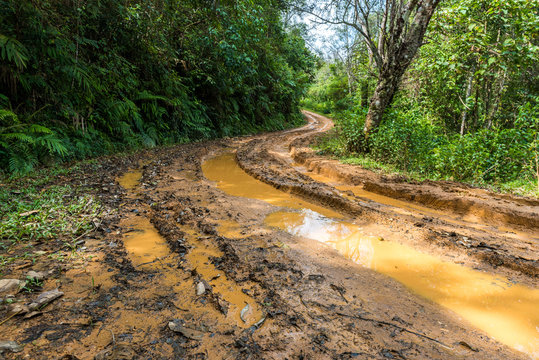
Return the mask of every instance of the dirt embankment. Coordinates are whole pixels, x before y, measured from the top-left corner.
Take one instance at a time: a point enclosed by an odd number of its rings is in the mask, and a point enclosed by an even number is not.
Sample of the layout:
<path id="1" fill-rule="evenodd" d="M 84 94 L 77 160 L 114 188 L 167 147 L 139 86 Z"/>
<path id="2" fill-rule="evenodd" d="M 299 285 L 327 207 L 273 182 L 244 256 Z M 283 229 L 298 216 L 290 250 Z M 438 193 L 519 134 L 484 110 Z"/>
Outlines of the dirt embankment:
<path id="1" fill-rule="evenodd" d="M 311 134 L 307 136 L 298 138 L 289 143 L 289 150 L 293 159 L 299 164 L 306 166 L 310 171 L 327 176 L 344 183 L 356 186 L 361 186 L 367 191 L 397 199 L 412 202 L 465 217 L 474 218 L 479 221 L 491 224 L 522 228 L 529 232 L 539 231 L 539 200 L 513 195 L 496 193 L 457 182 L 445 181 L 427 181 L 418 182 L 399 176 L 382 175 L 356 166 L 348 165 L 316 155 L 316 153 L 308 146 L 315 141 L 318 134 Z M 315 113 L 310 116 L 319 116 Z"/>
<path id="2" fill-rule="evenodd" d="M 334 210 L 385 226 L 398 236 L 405 233 L 411 245 L 448 256 L 454 249 L 457 259 L 494 272 L 490 261 L 477 263 L 467 258 L 476 253 L 498 254 L 504 265 L 514 262 L 516 271 L 502 270 L 510 278 L 531 282 L 537 274 L 535 265 L 526 270 L 522 264 L 532 264 L 536 259 L 517 260 L 518 255 L 537 254 L 536 241 L 519 251 L 516 242 L 480 229 L 458 226 L 411 212 L 404 215 L 323 182 L 315 181 L 293 163 L 287 148 L 297 137 L 313 135 L 328 124 L 326 119 L 319 119 L 304 129 L 230 141 L 186 145 L 146 152 L 129 157 L 103 160 L 101 167 L 84 169 L 75 181 L 80 188 L 92 188 L 109 213 L 96 231 L 82 238 L 77 256 L 14 264 L 6 271 L 6 277 L 23 279 L 28 270 L 46 271 L 56 268 L 33 293 L 19 292 L 1 307 L 0 341 L 9 340 L 24 346 L 17 352 L 3 350 L 4 358 L 61 359 L 364 359 L 526 359 L 525 355 L 502 345 L 445 309 L 412 293 L 397 281 L 351 262 L 326 245 L 265 226 L 263 221 L 277 209 L 266 202 L 228 195 L 205 178 L 201 167 L 204 160 L 224 152 L 237 151 L 238 163 L 249 173 L 267 183 Z M 13 315 L 13 304 L 28 304 L 42 293 L 57 288 L 65 294 L 32 316 Z M 141 177 L 131 189 L 122 189 L 117 179 L 129 169 L 140 169 Z"/>

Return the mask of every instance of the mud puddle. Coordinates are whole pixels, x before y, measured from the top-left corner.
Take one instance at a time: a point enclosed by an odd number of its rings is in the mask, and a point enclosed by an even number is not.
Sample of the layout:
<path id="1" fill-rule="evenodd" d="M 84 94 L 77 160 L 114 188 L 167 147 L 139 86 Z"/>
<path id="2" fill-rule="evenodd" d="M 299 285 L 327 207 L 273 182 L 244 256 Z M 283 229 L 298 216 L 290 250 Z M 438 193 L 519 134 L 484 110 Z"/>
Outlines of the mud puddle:
<path id="1" fill-rule="evenodd" d="M 124 238 L 124 244 L 135 267 L 144 266 L 172 255 L 165 241 L 151 223 L 147 217 L 137 217 L 129 220 L 127 226 L 131 228 Z"/>
<path id="2" fill-rule="evenodd" d="M 295 235 L 302 236 L 326 243 L 354 262 L 395 278 L 416 293 L 452 310 L 499 341 L 539 359 L 539 314 L 536 309 L 539 302 L 539 290 L 533 290 L 497 277 L 444 261 L 433 256 L 419 252 L 410 247 L 365 234 L 359 226 L 336 218 L 335 212 L 304 201 L 276 189 L 249 176 L 236 164 L 232 154 L 227 154 L 208 160 L 202 165 L 206 178 L 217 182 L 217 187 L 231 195 L 263 200 L 273 205 L 296 210 L 270 214 L 265 221 L 267 225 L 279 228 Z"/>
<path id="3" fill-rule="evenodd" d="M 342 218 L 342 215 L 334 211 L 305 201 L 300 198 L 291 195 L 276 189 L 271 186 L 260 181 L 256 180 L 246 173 L 238 166 L 232 153 L 227 153 L 205 161 L 202 165 L 202 169 L 204 174 L 209 180 L 217 182 L 217 187 L 231 195 L 254 199 L 262 200 L 275 206 L 295 209 L 299 210 L 304 209 L 309 209 L 328 217 L 337 218 Z"/>
<path id="4" fill-rule="evenodd" d="M 118 178 L 118 182 L 124 189 L 129 190 L 134 190 L 140 183 L 140 181 L 143 175 L 143 173 L 141 169 L 131 169 Z"/>
<path id="5" fill-rule="evenodd" d="M 277 212 L 269 215 L 266 219 L 266 224 L 286 231 L 292 234 L 323 242 L 333 247 L 348 259 L 394 278 L 418 294 L 452 310 L 496 339 L 537 358 L 539 354 L 539 314 L 536 309 L 539 302 L 539 291 L 512 283 L 505 279 L 469 269 L 459 265 L 442 261 L 433 256 L 419 252 L 410 247 L 384 240 L 380 237 L 365 235 L 358 226 L 348 222 L 333 220 L 309 210 L 298 212 Z"/>
<path id="6" fill-rule="evenodd" d="M 161 259 L 171 256 L 172 254 L 164 239 L 147 217 L 138 215 L 138 208 L 137 214 L 129 217 L 123 222 L 123 226 L 128 229 L 124 237 L 124 245 L 134 266 L 137 267 L 151 264 Z M 118 183 L 127 190 L 129 196 L 136 196 L 136 190 L 140 183 L 143 173 L 141 169 L 131 169 L 117 179 Z"/>
<path id="7" fill-rule="evenodd" d="M 231 220 L 222 220 L 218 222 L 218 231 L 220 235 L 229 238 L 236 239 L 240 239 L 248 237 L 250 235 L 243 231 L 241 225 L 237 221 Z"/>
<path id="8" fill-rule="evenodd" d="M 346 193 L 351 193 L 356 197 L 365 201 L 370 201 L 390 207 L 393 212 L 403 215 L 418 216 L 426 216 L 440 219 L 452 225 L 463 226 L 478 230 L 492 233 L 494 230 L 498 236 L 501 232 L 507 237 L 526 241 L 539 240 L 539 237 L 502 226 L 486 225 L 481 223 L 482 221 L 480 217 L 470 213 L 461 216 L 414 203 L 393 198 L 365 190 L 361 185 L 356 186 L 343 184 L 325 175 L 313 173 L 302 166 L 298 164 L 294 164 L 294 168 L 304 174 L 310 177 L 315 181 L 330 185 L 342 192 L 345 197 L 353 198 Z"/>
<path id="9" fill-rule="evenodd" d="M 225 300 L 222 305 L 225 309 L 225 317 L 240 327 L 249 327 L 261 320 L 264 316 L 258 304 L 247 293 L 252 290 L 247 286 L 239 286 L 234 281 L 230 280 L 222 270 L 217 269 L 215 265 L 211 262 L 211 257 L 218 258 L 224 255 L 214 244 L 192 234 L 188 238 L 190 243 L 193 247 L 186 256 L 187 259 L 196 272 L 211 288 L 212 293 L 218 294 L 219 300 Z"/>
<path id="10" fill-rule="evenodd" d="M 142 269 L 159 273 L 160 277 L 159 284 L 171 286 L 175 294 L 180 294 L 177 298 L 177 308 L 192 310 L 197 309 L 207 314 L 207 309 L 202 310 L 205 306 L 205 300 L 201 300 L 203 293 L 193 300 L 198 282 L 193 279 L 186 278 L 185 273 L 176 269 L 174 265 L 181 261 L 176 255 L 172 253 L 167 243 L 147 217 L 143 216 L 132 216 L 123 223 L 129 229 L 124 238 L 124 245 L 134 266 Z M 216 301 L 228 323 L 246 328 L 260 321 L 264 317 L 260 307 L 251 297 L 246 294 L 250 289 L 238 286 L 234 281 L 228 279 L 224 271 L 218 270 L 210 258 L 218 258 L 223 255 L 215 245 L 205 240 L 192 229 L 182 226 L 181 230 L 185 232 L 187 244 L 193 248 L 186 254 L 187 265 L 195 271 L 200 280 L 208 285 L 209 296 L 216 296 L 212 301 Z M 142 177 L 142 170 L 132 169 L 117 180 L 128 191 L 130 196 L 134 195 Z M 231 235 L 239 235 L 239 225 L 232 222 L 225 222 L 222 226 L 229 231 Z M 221 317 L 219 313 L 211 310 L 209 316 L 215 319 Z M 181 296 L 187 292 L 190 296 Z"/>

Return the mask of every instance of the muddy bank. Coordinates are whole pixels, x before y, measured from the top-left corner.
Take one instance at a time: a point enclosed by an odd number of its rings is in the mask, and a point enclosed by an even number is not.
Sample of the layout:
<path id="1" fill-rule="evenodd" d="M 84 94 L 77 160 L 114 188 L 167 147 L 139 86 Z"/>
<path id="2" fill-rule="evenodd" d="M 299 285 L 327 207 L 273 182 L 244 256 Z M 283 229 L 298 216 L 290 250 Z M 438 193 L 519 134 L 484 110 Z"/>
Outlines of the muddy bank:
<path id="1" fill-rule="evenodd" d="M 536 279 L 539 274 L 538 258 L 539 240 L 536 229 L 539 219 L 539 201 L 506 195 L 502 196 L 459 184 L 447 182 L 405 183 L 402 178 L 383 176 L 363 169 L 316 156 L 306 145 L 313 141 L 318 132 L 307 127 L 294 133 L 282 136 L 277 140 L 271 137 L 254 140 L 239 148 L 236 155 L 239 165 L 247 172 L 258 179 L 274 186 L 351 215 L 365 217 L 383 224 L 397 217 L 423 229 L 422 239 L 432 244 L 471 256 L 492 268 L 505 267 Z M 394 187 L 402 188 L 411 204 L 419 203 L 425 208 L 419 209 L 409 205 L 405 214 L 400 211 L 405 203 L 394 204 L 392 199 L 399 199 L 396 193 L 389 190 Z M 308 112 L 319 128 L 330 128 L 325 124 L 330 120 Z M 380 200 L 380 192 L 387 202 Z M 514 216 L 520 220 L 509 221 Z M 322 179 L 316 177 L 323 173 Z M 484 218 L 490 219 L 485 224 Z"/>
<path id="2" fill-rule="evenodd" d="M 299 164 L 307 167 L 309 171 L 326 176 L 349 185 L 362 186 L 364 190 L 377 194 L 408 201 L 467 217 L 491 224 L 522 227 L 528 230 L 539 231 L 539 200 L 508 194 L 501 194 L 455 182 L 445 181 L 427 181 L 418 182 L 399 176 L 382 175 L 361 168 L 357 166 L 348 165 L 316 155 L 309 145 L 316 141 L 317 133 L 311 133 L 294 139 L 289 143 L 288 148 L 292 158 Z M 307 116 L 321 117 L 315 113 L 306 112 Z"/>

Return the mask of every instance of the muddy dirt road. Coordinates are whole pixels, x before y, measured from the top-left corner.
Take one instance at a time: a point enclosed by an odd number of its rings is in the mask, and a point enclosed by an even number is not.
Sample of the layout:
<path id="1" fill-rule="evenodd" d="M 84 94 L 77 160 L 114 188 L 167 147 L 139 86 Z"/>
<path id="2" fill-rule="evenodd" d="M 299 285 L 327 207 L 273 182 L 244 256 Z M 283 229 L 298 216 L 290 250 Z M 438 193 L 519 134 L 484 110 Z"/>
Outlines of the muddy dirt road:
<path id="1" fill-rule="evenodd" d="M 40 295 L 19 293 L 1 308 L 0 345 L 5 358 L 51 359 L 516 359 L 539 358 L 539 292 L 537 288 L 539 243 L 539 201 L 488 192 L 455 183 L 443 182 L 413 183 L 401 178 L 383 176 L 317 156 L 307 147 L 319 133 L 332 127 L 330 120 L 308 112 L 309 125 L 297 130 L 154 150 L 123 158 L 104 159 L 100 169 L 76 180 L 79 186 L 93 186 L 108 211 L 95 232 L 85 237 L 81 256 L 70 262 L 46 261 L 33 264 L 14 264 L 9 270 L 9 278 L 23 278 L 29 270 L 47 271 L 40 293 L 59 289 L 64 295 L 34 312 L 20 309 Z M 7 339 L 24 347 L 9 350 Z"/>

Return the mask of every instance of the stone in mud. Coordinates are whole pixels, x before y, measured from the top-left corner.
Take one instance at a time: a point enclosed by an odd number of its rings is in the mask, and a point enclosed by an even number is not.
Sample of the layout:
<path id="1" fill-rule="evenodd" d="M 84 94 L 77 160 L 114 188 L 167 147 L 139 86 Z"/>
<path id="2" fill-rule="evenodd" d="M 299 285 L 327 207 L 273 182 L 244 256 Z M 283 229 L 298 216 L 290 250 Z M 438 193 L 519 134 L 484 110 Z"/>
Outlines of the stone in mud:
<path id="1" fill-rule="evenodd" d="M 4 351 L 10 351 L 15 353 L 20 352 L 23 350 L 23 347 L 16 342 L 14 341 L 0 341 L 0 353 L 2 353 Z"/>
<path id="2" fill-rule="evenodd" d="M 206 288 L 203 282 L 198 282 L 197 286 L 196 287 L 196 295 L 199 296 L 203 295 L 206 291 Z"/>
<path id="3" fill-rule="evenodd" d="M 32 311 L 40 308 L 50 303 L 60 297 L 63 296 L 64 293 L 56 289 L 41 294 L 41 295 L 28 306 L 29 310 Z"/>
<path id="4" fill-rule="evenodd" d="M 203 279 L 200 281 L 204 284 L 206 291 L 212 292 L 212 287 L 206 280 Z"/>
<path id="5" fill-rule="evenodd" d="M 26 278 L 29 278 L 34 280 L 41 281 L 47 278 L 50 274 L 50 272 L 42 272 L 30 271 L 26 274 Z"/>
<path id="6" fill-rule="evenodd" d="M 26 281 L 23 281 L 15 279 L 3 279 L 1 280 L 0 281 L 0 296 L 1 296 L 18 293 L 17 292 L 26 285 Z"/>
<path id="7" fill-rule="evenodd" d="M 44 314 L 41 312 L 37 311 L 33 311 L 29 313 L 27 313 L 24 317 L 24 319 L 28 319 Z"/>
<path id="8" fill-rule="evenodd" d="M 247 305 L 241 310 L 240 315 L 241 320 L 245 323 L 246 322 L 245 315 L 249 310 L 250 308 L 249 304 L 245 304 Z"/>
<path id="9" fill-rule="evenodd" d="M 10 304 L 8 308 L 8 313 L 9 315 L 20 314 L 25 314 L 29 312 L 28 306 L 18 303 L 13 303 L 15 304 Z"/>
<path id="10" fill-rule="evenodd" d="M 200 331 L 188 328 L 182 325 L 179 320 L 175 320 L 168 323 L 168 325 L 169 329 L 177 333 L 181 334 L 187 338 L 194 340 L 198 340 L 199 341 L 203 339 L 204 335 L 204 333 Z"/>

